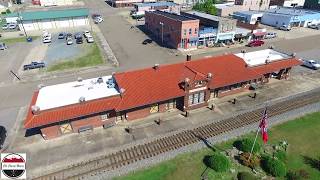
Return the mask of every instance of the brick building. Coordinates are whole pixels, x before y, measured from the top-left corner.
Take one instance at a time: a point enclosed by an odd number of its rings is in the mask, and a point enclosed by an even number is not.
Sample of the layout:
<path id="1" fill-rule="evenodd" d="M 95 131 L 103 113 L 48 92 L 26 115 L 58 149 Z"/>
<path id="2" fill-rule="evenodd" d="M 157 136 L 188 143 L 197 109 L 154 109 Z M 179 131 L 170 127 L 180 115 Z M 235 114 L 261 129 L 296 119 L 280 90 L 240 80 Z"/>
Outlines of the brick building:
<path id="1" fill-rule="evenodd" d="M 150 31 L 159 42 L 167 46 L 178 49 L 196 49 L 197 47 L 198 36 L 199 26 L 199 20 L 194 18 L 184 16 L 165 12 L 159 11 L 154 11 L 150 12 L 145 12 L 145 25 L 146 29 Z"/>
<path id="2" fill-rule="evenodd" d="M 235 0 L 235 2 L 221 4 L 217 4 L 215 5 L 217 9 L 218 12 L 216 13 L 220 16 L 231 16 L 234 12 L 241 11 L 251 11 L 249 10 L 262 11 L 266 10 L 269 8 L 270 0 Z"/>
<path id="3" fill-rule="evenodd" d="M 156 65 L 150 68 L 118 73 L 108 76 L 72 82 L 39 88 L 41 89 L 34 93 L 24 125 L 28 135 L 34 132 L 41 132 L 44 139 L 51 139 L 65 134 L 90 130 L 96 127 L 109 127 L 121 121 L 128 121 L 145 117 L 149 115 L 168 111 L 175 109 L 186 111 L 206 106 L 209 104 L 214 103 L 215 99 L 238 92 L 247 91 L 252 84 L 260 84 L 267 83 L 270 78 L 286 79 L 289 77 L 291 68 L 302 64 L 300 60 L 296 60 L 294 56 L 278 52 L 272 49 L 267 49 L 248 53 L 229 54 L 215 57 L 206 58 L 194 61 L 190 60 L 181 63 L 166 65 Z"/>

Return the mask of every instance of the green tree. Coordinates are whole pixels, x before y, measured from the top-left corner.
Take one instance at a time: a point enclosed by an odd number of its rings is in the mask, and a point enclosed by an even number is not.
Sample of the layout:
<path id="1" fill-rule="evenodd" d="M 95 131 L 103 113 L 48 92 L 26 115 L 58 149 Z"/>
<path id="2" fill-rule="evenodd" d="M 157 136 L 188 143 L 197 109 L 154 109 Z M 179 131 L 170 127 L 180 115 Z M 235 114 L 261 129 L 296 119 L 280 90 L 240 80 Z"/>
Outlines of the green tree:
<path id="1" fill-rule="evenodd" d="M 206 0 L 206 1 L 199 3 L 201 2 L 196 3 L 193 7 L 193 11 L 194 10 L 202 12 L 213 15 L 216 15 L 217 14 L 217 10 L 214 4 L 215 4 L 215 0 Z"/>

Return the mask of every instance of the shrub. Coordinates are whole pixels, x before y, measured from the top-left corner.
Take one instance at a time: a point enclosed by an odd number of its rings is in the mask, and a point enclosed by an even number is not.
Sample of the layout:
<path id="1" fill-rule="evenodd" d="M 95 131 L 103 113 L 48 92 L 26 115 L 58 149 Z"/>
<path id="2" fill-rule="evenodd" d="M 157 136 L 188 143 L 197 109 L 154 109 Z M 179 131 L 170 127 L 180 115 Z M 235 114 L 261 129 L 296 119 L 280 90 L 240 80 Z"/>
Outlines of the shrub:
<path id="1" fill-rule="evenodd" d="M 7 13 L 4 11 L 1 12 L 2 16 L 3 15 Z"/>
<path id="2" fill-rule="evenodd" d="M 250 152 L 254 142 L 254 140 L 249 138 L 246 138 L 242 140 L 240 146 L 240 150 L 244 152 Z M 261 148 L 261 145 L 257 140 L 253 149 L 253 153 L 257 153 L 259 152 Z"/>
<path id="3" fill-rule="evenodd" d="M 288 180 L 299 180 L 308 179 L 310 178 L 309 174 L 306 170 L 302 169 L 301 169 L 297 171 L 292 171 L 288 172 L 287 177 Z"/>
<path id="4" fill-rule="evenodd" d="M 287 171 L 285 166 L 283 162 L 277 159 L 269 157 L 265 157 L 265 158 L 262 162 L 262 166 L 265 171 L 273 176 L 278 177 L 282 177 L 286 175 L 287 174 L 286 171 Z"/>
<path id="5" fill-rule="evenodd" d="M 237 176 L 237 179 L 240 180 L 257 180 L 257 178 L 255 176 L 248 172 L 239 172 Z"/>
<path id="6" fill-rule="evenodd" d="M 252 154 L 249 160 L 250 153 L 244 152 L 246 153 L 242 153 L 240 156 L 240 160 L 241 164 L 244 164 L 242 165 L 252 168 L 250 169 L 255 169 L 258 165 L 259 167 L 260 161 L 260 157 L 254 154 Z"/>
<path id="7" fill-rule="evenodd" d="M 7 9 L 6 12 L 6 14 L 10 14 L 11 13 L 10 9 Z"/>
<path id="8" fill-rule="evenodd" d="M 283 162 L 285 162 L 287 158 L 287 155 L 285 151 L 279 150 L 274 153 L 274 157 L 275 157 L 279 160 Z"/>
<path id="9" fill-rule="evenodd" d="M 211 156 L 207 157 L 206 162 L 205 162 L 207 166 L 214 170 L 218 172 L 223 172 L 227 171 L 230 167 L 231 165 L 229 160 L 226 156 L 221 154 L 222 153 L 216 153 Z"/>

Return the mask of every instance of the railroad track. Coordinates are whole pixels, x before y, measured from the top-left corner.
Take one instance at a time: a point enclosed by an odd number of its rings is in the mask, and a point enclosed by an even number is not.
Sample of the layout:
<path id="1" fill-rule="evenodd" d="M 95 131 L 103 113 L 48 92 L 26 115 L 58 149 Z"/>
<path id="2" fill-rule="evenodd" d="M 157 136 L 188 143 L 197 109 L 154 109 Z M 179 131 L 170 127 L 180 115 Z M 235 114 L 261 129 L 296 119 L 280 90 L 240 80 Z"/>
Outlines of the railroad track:
<path id="1" fill-rule="evenodd" d="M 253 111 L 244 113 L 230 118 L 198 127 L 191 130 L 186 130 L 170 136 L 165 137 L 149 142 L 145 144 L 137 145 L 128 148 L 115 153 L 109 154 L 96 159 L 72 165 L 65 169 L 45 175 L 35 178 L 35 180 L 51 180 L 74 179 L 78 180 L 119 168 L 138 161 L 141 160 L 156 156 L 163 153 L 180 148 L 184 146 L 198 142 L 204 139 L 210 138 L 241 127 L 259 122 L 264 108 L 260 108 Z M 320 102 L 320 90 L 312 91 L 308 93 L 268 106 L 268 116 L 271 117 L 314 103 Z"/>

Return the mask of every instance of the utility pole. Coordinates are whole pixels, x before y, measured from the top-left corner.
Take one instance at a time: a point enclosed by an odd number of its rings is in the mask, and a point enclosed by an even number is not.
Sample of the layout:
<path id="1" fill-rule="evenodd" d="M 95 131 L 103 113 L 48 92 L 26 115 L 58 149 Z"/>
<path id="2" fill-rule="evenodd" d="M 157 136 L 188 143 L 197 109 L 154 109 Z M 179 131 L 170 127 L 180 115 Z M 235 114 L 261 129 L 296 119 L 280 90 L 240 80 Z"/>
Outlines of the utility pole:
<path id="1" fill-rule="evenodd" d="M 161 30 L 162 34 L 161 36 L 162 38 L 161 37 L 162 41 L 161 39 L 162 43 L 163 46 L 163 29 L 164 23 L 160 22 L 160 24 L 162 27 L 162 32 Z"/>
<path id="2" fill-rule="evenodd" d="M 26 37 L 28 37 L 27 33 L 26 32 L 24 27 L 23 20 L 21 19 L 23 19 L 20 15 L 20 8 L 18 11 L 18 17 L 20 24 L 21 22 L 22 28 Z"/>

